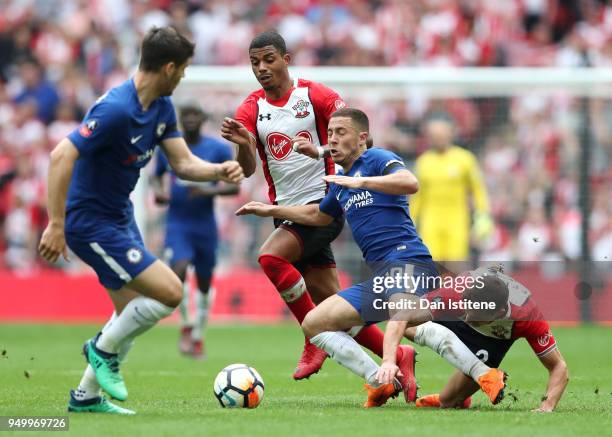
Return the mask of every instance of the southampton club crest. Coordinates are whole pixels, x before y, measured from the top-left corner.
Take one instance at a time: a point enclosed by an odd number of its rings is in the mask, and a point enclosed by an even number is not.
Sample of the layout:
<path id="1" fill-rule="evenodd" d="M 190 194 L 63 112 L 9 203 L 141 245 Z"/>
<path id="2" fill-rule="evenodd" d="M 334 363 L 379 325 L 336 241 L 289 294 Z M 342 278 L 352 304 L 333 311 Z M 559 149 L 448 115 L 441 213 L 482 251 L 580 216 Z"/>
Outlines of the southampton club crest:
<path id="1" fill-rule="evenodd" d="M 295 111 L 296 111 L 295 117 L 298 118 L 303 118 L 307 117 L 310 113 L 308 110 L 309 106 L 310 106 L 310 102 L 299 99 L 297 103 L 291 107 Z"/>
<path id="2" fill-rule="evenodd" d="M 541 336 L 537 339 L 538 344 L 543 347 L 547 346 L 549 343 L 551 334 L 549 330 L 548 332 Z"/>

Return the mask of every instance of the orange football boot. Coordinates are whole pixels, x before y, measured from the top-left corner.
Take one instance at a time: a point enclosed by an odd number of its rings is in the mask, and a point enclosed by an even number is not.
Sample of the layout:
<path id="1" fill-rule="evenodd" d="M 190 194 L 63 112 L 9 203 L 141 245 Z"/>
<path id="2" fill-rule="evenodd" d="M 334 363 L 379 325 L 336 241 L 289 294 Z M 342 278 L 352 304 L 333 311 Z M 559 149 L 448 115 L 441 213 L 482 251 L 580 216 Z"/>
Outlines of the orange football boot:
<path id="1" fill-rule="evenodd" d="M 400 383 L 396 378 L 393 383 L 385 384 L 375 388 L 368 384 L 363 385 L 368 394 L 367 400 L 364 404 L 364 408 L 380 407 L 386 403 L 389 398 L 395 398 L 402 391 L 402 387 Z"/>
<path id="2" fill-rule="evenodd" d="M 418 408 L 428 408 L 426 407 L 435 408 L 440 408 L 441 404 L 439 394 L 430 394 L 432 395 L 427 395 L 417 399 L 415 405 Z M 471 405 L 471 397 L 467 397 L 459 408 L 464 409 L 468 409 Z"/>
<path id="3" fill-rule="evenodd" d="M 425 407 L 434 408 L 441 408 L 440 398 L 439 400 L 439 394 L 432 394 L 421 397 L 416 400 L 415 405 L 418 408 L 427 408 Z"/>
<path id="4" fill-rule="evenodd" d="M 478 383 L 482 391 L 486 394 L 494 405 L 502 401 L 504 397 L 504 391 L 506 384 L 507 375 L 504 371 L 497 369 L 491 369 L 486 373 L 478 378 Z"/>

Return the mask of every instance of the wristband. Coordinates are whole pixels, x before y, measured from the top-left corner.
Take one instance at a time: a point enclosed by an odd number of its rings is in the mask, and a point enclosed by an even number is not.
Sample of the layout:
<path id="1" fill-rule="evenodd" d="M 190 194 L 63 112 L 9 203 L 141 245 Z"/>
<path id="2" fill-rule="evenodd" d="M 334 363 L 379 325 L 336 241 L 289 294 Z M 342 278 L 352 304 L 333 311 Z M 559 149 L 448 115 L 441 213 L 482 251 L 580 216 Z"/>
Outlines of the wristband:
<path id="1" fill-rule="evenodd" d="M 323 158 L 325 153 L 325 149 L 323 147 L 319 146 L 317 146 L 318 155 L 318 159 L 319 159 Z"/>

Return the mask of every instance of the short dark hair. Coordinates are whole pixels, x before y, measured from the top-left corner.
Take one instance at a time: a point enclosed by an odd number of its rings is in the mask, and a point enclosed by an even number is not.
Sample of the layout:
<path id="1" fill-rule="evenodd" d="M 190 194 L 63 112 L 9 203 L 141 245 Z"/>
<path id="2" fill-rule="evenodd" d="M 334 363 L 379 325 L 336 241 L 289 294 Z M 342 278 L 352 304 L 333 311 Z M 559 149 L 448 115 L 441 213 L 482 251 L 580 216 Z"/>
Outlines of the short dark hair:
<path id="1" fill-rule="evenodd" d="M 173 27 L 167 26 L 165 27 L 152 27 L 144 37 L 141 46 L 141 56 L 139 66 L 139 70 L 154 72 L 158 71 L 166 64 L 173 62 L 178 66 L 182 65 L 190 59 L 194 54 L 195 45 Z"/>
<path id="2" fill-rule="evenodd" d="M 345 107 L 336 111 L 332 114 L 332 118 L 337 117 L 346 117 L 350 118 L 355 126 L 359 132 L 369 132 L 369 120 L 366 114 L 362 111 L 358 109 L 349 107 Z"/>
<path id="3" fill-rule="evenodd" d="M 178 109 L 179 115 L 181 118 L 188 114 L 197 114 L 202 116 L 203 122 L 208 121 L 209 115 L 203 108 L 196 100 L 187 100 L 179 105 Z"/>
<path id="4" fill-rule="evenodd" d="M 274 46 L 278 50 L 281 55 L 285 55 L 287 52 L 286 44 L 284 38 L 280 34 L 275 31 L 266 31 L 255 36 L 252 40 L 249 46 L 249 50 L 261 48 L 268 46 Z"/>
<path id="5" fill-rule="evenodd" d="M 488 274 L 480 277 L 481 282 L 476 282 L 473 287 L 468 288 L 464 291 L 463 296 L 467 301 L 482 303 L 495 303 L 495 309 L 505 308 L 507 306 L 509 294 L 509 290 L 507 284 L 495 274 Z"/>

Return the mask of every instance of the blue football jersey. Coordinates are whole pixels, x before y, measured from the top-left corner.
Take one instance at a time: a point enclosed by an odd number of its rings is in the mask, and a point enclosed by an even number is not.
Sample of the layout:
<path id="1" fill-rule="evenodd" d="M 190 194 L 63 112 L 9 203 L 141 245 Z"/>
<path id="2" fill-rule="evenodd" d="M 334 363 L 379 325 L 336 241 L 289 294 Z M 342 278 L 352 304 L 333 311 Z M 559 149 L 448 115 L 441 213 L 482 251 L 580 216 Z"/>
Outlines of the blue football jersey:
<path id="1" fill-rule="evenodd" d="M 329 192 L 319 205 L 321 211 L 334 217 L 344 214 L 354 237 L 367 263 L 382 261 L 431 258 L 429 251 L 418 235 L 409 214 L 407 196 L 387 194 L 365 189 L 351 189 L 331 183 Z M 378 148 L 372 148 L 365 151 L 355 162 L 346 176 L 360 177 L 379 176 L 392 173 L 405 168 L 404 164 L 400 157 L 389 151 Z M 344 175 L 339 170 L 338 175 Z"/>
<path id="2" fill-rule="evenodd" d="M 149 161 L 153 155 L 155 147 L 164 139 L 181 136 L 178 130 L 174 109 L 170 97 L 158 97 L 145 112 L 139 101 L 133 80 L 131 78 L 121 85 L 112 89 L 100 97 L 85 115 L 82 125 L 67 136 L 79 151 L 79 157 L 76 161 L 68 193 L 66 226 L 67 231 L 92 226 L 96 221 L 107 220 L 120 224 L 128 224 L 133 214 L 133 207 L 129 197 L 137 182 L 141 170 Z"/>
<path id="3" fill-rule="evenodd" d="M 216 185 L 217 181 L 207 182 L 195 182 L 180 180 L 169 167 L 167 159 L 161 150 L 157 152 L 155 175 L 162 176 L 167 170 L 171 174 L 171 184 L 170 201 L 167 219 L 169 223 L 181 223 L 187 225 L 193 225 L 197 227 L 214 222 L 213 197 L 193 196 L 190 191 L 192 187 L 211 185 Z M 202 136 L 197 144 L 190 146 L 192 153 L 205 161 L 216 163 L 221 163 L 232 159 L 232 151 L 229 145 L 209 136 Z"/>

